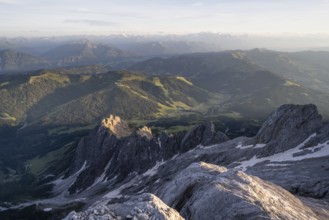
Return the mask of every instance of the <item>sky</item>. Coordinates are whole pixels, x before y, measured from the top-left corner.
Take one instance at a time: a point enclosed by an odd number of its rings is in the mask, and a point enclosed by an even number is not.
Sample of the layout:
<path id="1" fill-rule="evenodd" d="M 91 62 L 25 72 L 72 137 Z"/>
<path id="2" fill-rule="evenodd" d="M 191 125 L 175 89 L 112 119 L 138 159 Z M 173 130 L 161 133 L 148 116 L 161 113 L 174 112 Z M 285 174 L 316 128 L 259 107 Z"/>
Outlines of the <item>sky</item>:
<path id="1" fill-rule="evenodd" d="M 0 36 L 41 36 L 86 35 L 103 35 L 124 33 L 135 34 L 180 34 L 206 32 L 240 34 L 244 33 L 266 35 L 287 33 L 300 34 L 308 34 L 329 33 L 329 0 L 203 0 L 198 1 L 188 0 L 50 0 L 0 0 Z"/>

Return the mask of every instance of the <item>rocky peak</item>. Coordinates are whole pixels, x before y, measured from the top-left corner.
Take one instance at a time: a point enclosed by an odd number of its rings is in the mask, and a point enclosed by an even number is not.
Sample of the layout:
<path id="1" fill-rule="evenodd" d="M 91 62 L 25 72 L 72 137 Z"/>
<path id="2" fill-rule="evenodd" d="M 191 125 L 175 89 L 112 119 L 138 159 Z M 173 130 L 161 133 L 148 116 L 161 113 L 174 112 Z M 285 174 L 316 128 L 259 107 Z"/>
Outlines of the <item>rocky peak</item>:
<path id="1" fill-rule="evenodd" d="M 190 149 L 192 145 L 193 146 L 200 144 L 204 146 L 225 142 L 226 141 L 230 139 L 223 133 L 221 132 L 216 132 L 213 123 L 209 121 L 209 122 L 196 126 L 186 133 L 184 137 L 181 142 L 181 146 L 185 147 L 186 149 L 184 150 Z"/>
<path id="2" fill-rule="evenodd" d="M 142 137 L 145 137 L 149 140 L 153 138 L 152 132 L 150 127 L 144 126 L 144 127 L 140 128 L 137 130 L 137 134 Z"/>
<path id="3" fill-rule="evenodd" d="M 318 130 L 322 125 L 321 121 L 322 117 L 318 112 L 316 106 L 312 104 L 304 105 L 298 105 L 286 104 L 288 105 L 283 105 L 273 112 L 270 115 L 261 128 L 256 136 L 256 142 L 261 143 L 267 144 L 266 148 L 260 153 L 267 156 L 267 155 L 284 151 L 293 147 L 300 143 Z"/>
<path id="4" fill-rule="evenodd" d="M 174 155 L 186 152 L 200 145 L 206 145 L 223 142 L 228 139 L 225 134 L 215 131 L 214 126 L 210 123 L 197 126 L 189 132 L 180 132 L 174 135 L 168 135 L 164 133 L 157 137 L 153 136 L 151 129 L 145 126 L 133 132 L 125 121 L 117 116 L 110 115 L 102 121 L 102 125 L 81 140 L 77 148 L 75 158 L 70 170 L 70 174 L 76 173 L 83 165 L 86 161 L 88 167 L 80 173 L 75 182 L 69 189 L 70 193 L 74 193 L 79 192 L 91 186 L 100 175 L 103 175 L 102 180 L 115 178 L 118 181 L 123 181 L 130 173 L 140 174 L 155 166 L 158 161 L 165 161 L 173 157 Z"/>
<path id="5" fill-rule="evenodd" d="M 87 41 L 85 45 L 86 45 L 87 48 L 98 48 L 96 47 L 98 46 L 91 41 Z"/>
<path id="6" fill-rule="evenodd" d="M 185 220 L 178 212 L 165 204 L 159 198 L 154 195 L 149 193 L 146 193 L 141 195 L 125 198 L 123 201 L 116 203 L 104 205 L 100 204 L 94 206 L 85 211 L 77 213 L 73 211 L 63 220 L 80 219 L 100 219 L 119 220 L 123 219 L 144 220 L 151 219 L 172 220 Z"/>
<path id="7" fill-rule="evenodd" d="M 109 117 L 102 120 L 102 126 L 108 129 L 109 129 L 110 132 L 119 138 L 129 136 L 132 132 L 127 122 L 123 120 L 118 116 L 115 116 L 111 114 Z"/>
<path id="8" fill-rule="evenodd" d="M 83 40 L 74 41 L 73 44 L 79 45 L 83 45 L 88 48 L 96 48 L 97 46 L 97 44 L 96 44 L 92 41 L 88 39 L 81 39 Z"/>

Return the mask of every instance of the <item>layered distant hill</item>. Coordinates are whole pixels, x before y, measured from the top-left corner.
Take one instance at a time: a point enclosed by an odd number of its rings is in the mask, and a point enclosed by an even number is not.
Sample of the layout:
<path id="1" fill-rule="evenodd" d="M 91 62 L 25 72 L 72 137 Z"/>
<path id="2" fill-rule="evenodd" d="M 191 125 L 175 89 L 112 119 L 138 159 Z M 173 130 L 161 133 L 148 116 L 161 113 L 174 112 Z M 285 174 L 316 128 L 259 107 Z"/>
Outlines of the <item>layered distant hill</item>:
<path id="1" fill-rule="evenodd" d="M 116 61 L 117 62 L 131 56 L 128 52 L 125 52 L 115 48 L 102 44 L 96 44 L 88 40 L 84 41 L 76 42 L 62 45 L 50 50 L 43 54 L 43 56 L 52 61 L 55 65 L 62 66 L 87 65 L 92 64 L 111 64 Z"/>
<path id="2" fill-rule="evenodd" d="M 128 62 L 135 57 L 129 52 L 125 52 L 116 48 L 101 44 L 97 44 L 87 40 L 63 44 L 51 49 L 44 53 L 36 55 L 9 49 L 0 51 L 0 73 L 12 72 L 14 71 L 23 73 L 30 70 L 35 70 L 48 68 L 67 67 L 94 65 L 114 66 L 123 63 Z"/>
<path id="3" fill-rule="evenodd" d="M 102 195 L 106 191 L 115 193 L 114 188 L 135 178 L 135 172 L 153 174 L 152 167 L 165 160 L 172 161 L 176 164 L 166 166 L 169 172 L 163 174 L 165 179 L 173 177 L 178 164 L 186 160 L 186 165 L 178 169 L 183 170 L 190 162 L 203 161 L 235 167 L 234 163 L 245 161 L 246 166 L 254 161 L 262 163 L 269 157 L 277 158 L 276 154 L 285 151 L 292 157 L 304 158 L 305 154 L 326 155 L 326 144 L 321 148 L 328 126 L 322 127 L 321 118 L 314 105 L 302 106 L 287 105 L 274 112 L 263 127 L 264 131 L 254 138 L 240 138 L 214 148 L 215 152 L 208 152 L 210 148 L 199 146 L 214 144 L 239 136 L 254 136 L 267 115 L 280 105 L 289 103 L 302 104 L 315 103 L 325 120 L 329 117 L 328 52 L 308 52 L 290 53 L 256 49 L 249 51 L 236 50 L 213 53 L 198 53 L 154 58 L 139 62 L 147 57 L 132 58 L 130 54 L 108 46 L 86 42 L 80 42 L 58 47 L 46 52 L 49 60 L 11 51 L 13 71 L 0 74 L 0 209 L 12 206 L 2 201 L 20 202 L 27 199 L 49 198 L 51 192 L 56 192 L 61 200 L 66 192 L 77 193 L 85 189 L 91 196 Z M 130 127 L 126 137 L 112 135 L 106 128 L 94 126 L 111 114 L 128 120 L 124 127 Z M 291 192 L 302 195 L 312 189 L 311 195 L 327 196 L 315 184 L 317 179 L 305 185 L 285 184 L 285 177 L 280 179 L 275 173 L 275 181 L 279 180 L 278 184 Z M 301 143 L 316 131 L 317 136 L 314 142 L 307 144 L 305 152 L 299 147 L 292 151 L 288 149 Z M 114 70 L 109 66 L 116 63 L 136 62 L 127 70 Z M 38 68 L 37 63 L 48 65 L 46 69 L 31 71 L 28 67 Z M 107 120 L 116 119 L 108 127 L 113 128 L 122 120 L 112 116 Z M 319 168 L 305 169 L 307 174 L 298 176 L 301 180 Z M 270 180 L 273 176 L 259 172 L 260 176 Z M 280 172 L 284 164 L 279 164 L 280 170 L 272 169 L 267 173 Z M 114 182 L 106 182 L 104 177 L 117 178 Z M 47 184 L 56 180 L 55 191 Z M 204 121 L 213 121 L 206 124 L 191 128 Z M 285 176 L 291 172 L 290 168 L 285 167 Z M 299 163 L 295 163 L 293 171 L 299 169 Z M 140 192 L 147 183 L 134 191 Z M 112 189 L 103 188 L 103 182 Z M 158 184 L 155 177 L 150 183 Z M 319 165 L 317 158 L 311 163 Z M 184 155 L 178 159 L 173 159 L 179 154 Z M 307 168 L 308 164 L 304 161 L 302 167 Z M 319 172 L 322 179 L 324 169 Z M 56 188 L 63 183 L 62 188 Z M 215 130 L 214 125 L 220 129 Z"/>
<path id="4" fill-rule="evenodd" d="M 51 63 L 45 59 L 40 57 L 35 56 L 25 53 L 15 51 L 11 50 L 4 50 L 0 51 L 0 73 L 3 72 L 23 71 L 34 70 L 38 69 L 45 68 L 51 65 Z"/>
<path id="5" fill-rule="evenodd" d="M 196 85 L 204 89 L 230 96 L 229 101 L 225 103 L 232 110 L 241 112 L 245 115 L 253 115 L 253 112 L 259 116 L 276 106 L 286 103 L 297 103 L 301 104 L 312 103 L 317 103 L 324 115 L 327 115 L 326 104 L 325 100 L 328 96 L 328 68 L 329 52 L 314 52 L 286 53 L 257 49 L 249 51 L 228 51 L 216 53 L 200 53 L 187 55 L 175 56 L 167 58 L 154 58 L 134 65 L 130 67 L 131 70 L 140 71 L 150 74 L 161 75 L 180 75 L 188 78 Z"/>
<path id="6" fill-rule="evenodd" d="M 107 114 L 114 113 L 129 118 L 154 118 L 167 115 L 172 111 L 176 112 L 178 108 L 185 109 L 189 109 L 201 103 L 208 101 L 208 92 L 195 86 L 183 77 L 165 76 L 158 77 L 154 76 L 148 77 L 144 75 L 127 72 L 110 72 L 103 74 L 74 74 L 53 71 L 44 71 L 31 75 L 3 76 L 0 81 L 0 111 L 5 117 L 7 121 L 11 119 L 13 124 L 18 124 L 24 121 L 31 123 L 38 119 L 40 123 L 64 125 L 89 124 L 99 120 Z"/>
<path id="7" fill-rule="evenodd" d="M 219 46 L 208 43 L 192 41 L 154 41 L 152 42 L 138 42 L 132 43 L 125 45 L 121 45 L 121 48 L 125 49 L 125 50 L 133 52 L 135 54 L 142 56 L 153 56 L 170 55 L 185 54 L 199 52 L 203 52 L 216 51 L 221 50 Z"/>

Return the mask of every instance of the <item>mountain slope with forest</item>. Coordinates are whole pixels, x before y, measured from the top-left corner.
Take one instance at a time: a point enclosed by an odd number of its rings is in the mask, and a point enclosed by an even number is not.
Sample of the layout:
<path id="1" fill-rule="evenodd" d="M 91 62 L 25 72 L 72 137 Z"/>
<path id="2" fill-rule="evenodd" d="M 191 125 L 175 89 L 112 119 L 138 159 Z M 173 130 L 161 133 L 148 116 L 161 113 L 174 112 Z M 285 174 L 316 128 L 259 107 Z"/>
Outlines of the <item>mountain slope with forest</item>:
<path id="1" fill-rule="evenodd" d="M 307 82 L 302 85 L 302 78 L 305 76 L 299 76 L 299 72 L 294 71 L 290 73 L 300 79 L 300 84 L 292 79 L 288 78 L 288 75 L 281 74 L 269 66 L 266 67 L 249 58 L 248 54 L 254 51 L 228 51 L 216 53 L 200 53 L 187 55 L 175 56 L 167 58 L 156 58 L 135 64 L 130 69 L 144 72 L 148 74 L 173 75 L 181 75 L 190 79 L 193 84 L 202 88 L 218 93 L 229 95 L 229 101 L 221 104 L 232 111 L 239 111 L 244 116 L 254 117 L 257 108 L 257 115 L 264 117 L 275 107 L 286 103 L 294 103 L 299 104 L 316 103 L 326 119 L 328 117 L 327 104 L 328 90 L 324 89 L 318 90 Z M 275 62 L 276 59 L 268 58 L 268 62 Z M 278 67 L 285 68 L 283 64 L 279 62 Z M 308 80 L 316 80 L 312 76 L 308 76 Z M 258 61 L 263 53 L 261 50 Z M 246 108 L 246 111 L 241 110 Z"/>
<path id="2" fill-rule="evenodd" d="M 152 59 L 133 65 L 130 70 L 113 71 L 105 65 L 76 66 L 26 72 L 21 74 L 4 74 L 0 76 L 0 208 L 6 209 L 29 199 L 42 201 L 40 207 L 31 207 L 26 203 L 27 209 L 45 214 L 41 208 L 54 208 L 54 214 L 66 213 L 83 205 L 88 207 L 96 201 L 111 201 L 117 208 L 136 200 L 142 191 L 148 193 L 143 205 L 157 202 L 158 208 L 167 207 L 172 215 L 193 219 L 198 213 L 188 213 L 189 209 L 199 203 L 208 204 L 198 196 L 204 193 L 223 194 L 211 188 L 211 180 L 222 181 L 231 181 L 241 186 L 229 192 L 227 199 L 247 204 L 254 212 L 242 212 L 237 214 L 273 216 L 278 214 L 267 209 L 267 201 L 252 196 L 254 192 L 247 190 L 251 185 L 240 185 L 247 180 L 261 192 L 271 194 L 273 190 L 281 192 L 280 202 L 286 198 L 303 210 L 311 216 L 321 219 L 328 215 L 318 207 L 328 207 L 322 203 L 327 201 L 326 171 L 328 126 L 321 121 L 321 117 L 314 105 L 297 106 L 285 105 L 274 111 L 258 132 L 261 124 L 269 113 L 282 104 L 290 103 L 301 104 L 315 103 L 323 117 L 327 120 L 329 113 L 329 103 L 326 81 L 326 53 L 285 53 L 263 50 L 239 51 L 215 53 L 202 53 Z M 188 186 L 175 194 L 173 199 L 165 193 L 176 182 L 184 182 L 183 174 L 193 179 L 191 170 L 209 178 L 202 182 L 185 182 Z M 239 197 L 236 193 L 240 190 L 251 196 L 251 200 Z M 266 211 L 259 211 L 260 205 L 250 205 L 253 201 L 264 205 Z M 95 44 L 89 44 L 87 60 L 93 49 Z M 123 194 L 127 200 L 116 200 Z M 79 199 L 87 197 L 91 200 L 85 202 Z M 83 212 L 72 214 L 77 216 L 87 214 Z M 225 185 L 219 185 L 224 191 L 228 190 Z M 104 206 L 113 213 L 112 206 Z M 107 118 L 111 114 L 121 116 Z M 315 200 L 304 198 L 305 194 Z M 205 192 L 204 186 L 212 190 Z M 311 180 L 304 178 L 312 175 Z"/>

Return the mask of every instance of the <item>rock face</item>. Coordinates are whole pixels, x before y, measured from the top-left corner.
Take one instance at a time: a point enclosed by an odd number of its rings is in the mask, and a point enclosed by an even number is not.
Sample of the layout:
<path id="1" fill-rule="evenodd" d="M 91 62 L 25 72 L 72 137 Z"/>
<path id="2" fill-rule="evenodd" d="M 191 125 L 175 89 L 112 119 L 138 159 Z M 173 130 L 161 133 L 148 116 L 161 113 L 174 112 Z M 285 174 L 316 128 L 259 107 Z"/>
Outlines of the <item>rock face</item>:
<path id="1" fill-rule="evenodd" d="M 113 133 L 117 138 L 129 136 L 132 132 L 128 125 L 128 123 L 120 118 L 121 117 L 117 116 L 110 115 L 109 117 L 102 120 L 102 126 L 109 129 L 111 133 Z"/>
<path id="2" fill-rule="evenodd" d="M 316 106 L 312 104 L 307 105 L 284 105 L 280 107 L 272 113 L 270 115 L 263 125 L 256 137 L 257 142 L 267 144 L 266 148 L 263 149 L 260 153 L 261 155 L 266 156 L 271 154 L 276 153 L 282 152 L 295 146 L 300 143 L 321 127 L 322 123 L 321 121 L 322 117 L 318 112 Z"/>
<path id="3" fill-rule="evenodd" d="M 74 172 L 81 169 L 82 163 L 86 165 L 70 189 L 71 193 L 79 192 L 96 182 L 101 177 L 112 181 L 107 181 L 110 190 L 104 198 L 108 199 L 107 204 L 117 204 L 110 209 L 115 215 L 122 216 L 117 210 L 125 206 L 126 202 L 136 203 L 134 197 L 145 193 L 152 193 L 158 197 L 171 208 L 177 210 L 182 218 L 189 219 L 319 219 L 329 220 L 329 124 L 322 124 L 321 118 L 314 105 L 284 105 L 270 115 L 268 119 L 255 137 L 241 137 L 227 141 L 225 135 L 215 132 L 211 123 L 197 126 L 190 131 L 172 136 L 163 133 L 158 137 L 149 138 L 134 132 L 129 136 L 122 138 L 116 137 L 108 128 L 100 127 L 81 141 L 77 150 Z M 117 181 L 115 187 L 110 186 L 114 180 Z M 148 133 L 149 129 L 143 128 L 144 132 Z M 129 217 L 138 219 L 134 214 Z M 132 173 L 137 174 L 131 178 Z"/>
<path id="4" fill-rule="evenodd" d="M 194 163 L 176 175 L 173 180 L 161 187 L 157 193 L 162 200 L 171 207 L 175 208 L 184 218 L 196 220 L 211 219 L 297 219 L 302 220 L 317 219 L 315 213 L 298 199 L 287 191 L 282 188 L 253 176 L 248 175 L 242 172 L 234 170 L 227 170 L 226 168 L 201 162 L 202 163 Z"/>
<path id="5" fill-rule="evenodd" d="M 123 201 L 112 204 L 106 205 L 97 205 L 88 209 L 89 210 L 80 213 L 72 212 L 63 220 L 69 220 L 76 219 L 74 220 L 95 219 L 120 220 L 124 219 L 143 220 L 151 220 L 155 219 L 162 220 L 184 220 L 177 211 L 171 208 L 161 201 L 159 198 L 152 194 L 145 194 L 133 197 L 125 198 Z"/>
<path id="6" fill-rule="evenodd" d="M 127 123 L 122 120 L 119 117 L 112 116 L 102 121 L 102 126 L 98 127 L 88 136 L 82 139 L 79 144 L 76 153 L 75 159 L 69 171 L 70 175 L 76 172 L 85 164 L 86 168 L 83 170 L 69 189 L 70 193 L 75 193 L 85 189 L 95 183 L 96 178 L 102 178 L 98 181 L 105 181 L 114 178 L 116 182 L 120 182 L 130 174 L 135 173 L 140 174 L 155 166 L 157 162 L 163 161 L 167 160 L 177 154 L 182 153 L 194 148 L 200 144 L 207 143 L 220 143 L 229 139 L 225 135 L 214 130 L 212 123 L 208 123 L 204 125 L 197 126 L 189 132 L 181 132 L 174 136 L 163 133 L 158 137 L 154 137 L 150 129 L 146 127 L 140 129 L 136 131 L 132 132 Z"/>
<path id="7" fill-rule="evenodd" d="M 152 134 L 151 128 L 150 128 L 146 126 L 144 126 L 144 127 L 137 130 L 137 134 L 142 137 L 146 137 L 148 140 L 152 139 L 153 135 Z"/>
<path id="8" fill-rule="evenodd" d="M 185 169 L 177 173 L 171 181 L 163 183 L 155 193 L 158 197 L 153 194 L 148 193 L 135 196 L 128 196 L 117 198 L 109 202 L 101 202 L 91 207 L 86 211 L 78 213 L 72 211 L 64 220 L 79 219 L 142 219 L 140 220 L 149 219 L 177 220 L 186 219 L 196 220 L 213 219 L 223 220 L 230 219 L 254 219 L 315 220 L 320 219 L 319 215 L 297 198 L 285 190 L 278 186 L 255 177 L 236 170 L 229 170 L 225 168 L 211 164 L 201 162 L 197 163 L 193 163 Z M 321 217 L 328 217 L 325 214 Z"/>
<path id="9" fill-rule="evenodd" d="M 185 147 L 196 146 L 199 144 L 206 146 L 214 144 L 222 143 L 223 142 L 229 140 L 225 134 L 221 132 L 216 132 L 215 129 L 214 125 L 210 122 L 207 123 L 199 126 L 194 127 L 191 131 L 190 131 L 186 134 L 182 141 L 182 145 L 187 146 Z"/>

